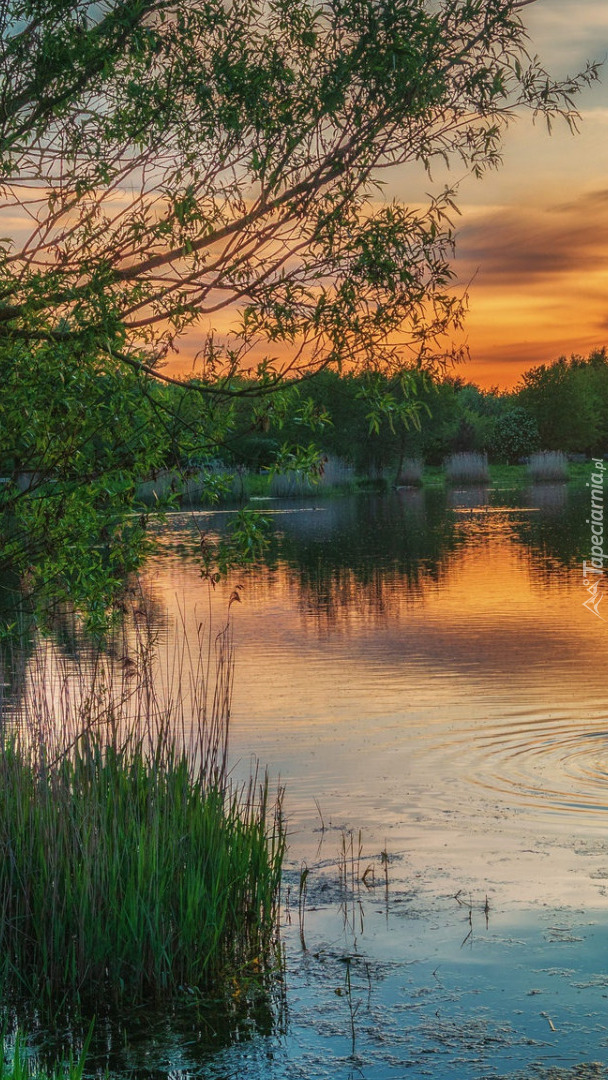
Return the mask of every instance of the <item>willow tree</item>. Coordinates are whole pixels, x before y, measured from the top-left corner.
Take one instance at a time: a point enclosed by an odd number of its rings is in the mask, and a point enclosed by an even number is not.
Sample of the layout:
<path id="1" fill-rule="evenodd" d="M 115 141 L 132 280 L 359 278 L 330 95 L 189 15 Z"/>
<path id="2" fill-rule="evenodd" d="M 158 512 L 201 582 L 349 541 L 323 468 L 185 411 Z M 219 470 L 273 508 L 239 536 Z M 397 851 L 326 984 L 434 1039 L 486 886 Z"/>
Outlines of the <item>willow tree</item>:
<path id="1" fill-rule="evenodd" d="M 410 367 L 432 365 L 462 317 L 462 303 L 450 292 L 453 192 L 441 192 L 423 207 L 385 200 L 380 182 L 388 169 L 453 161 L 478 174 L 499 163 L 502 132 L 513 112 L 522 107 L 575 123 L 573 97 L 596 73 L 593 65 L 566 83 L 556 83 L 528 53 L 519 0 L 7 0 L 1 5 L 0 171 L 0 471 L 4 473 L 3 562 L 80 600 L 106 602 L 108 590 L 138 558 L 144 530 L 127 522 L 136 479 L 165 464 L 169 448 L 160 383 L 171 381 L 163 366 L 184 336 L 201 350 L 198 377 L 184 392 L 211 397 L 268 392 L 283 383 L 346 364 L 353 370 L 400 375 Z M 210 410 L 208 420 L 186 436 L 207 451 L 218 435 Z"/>

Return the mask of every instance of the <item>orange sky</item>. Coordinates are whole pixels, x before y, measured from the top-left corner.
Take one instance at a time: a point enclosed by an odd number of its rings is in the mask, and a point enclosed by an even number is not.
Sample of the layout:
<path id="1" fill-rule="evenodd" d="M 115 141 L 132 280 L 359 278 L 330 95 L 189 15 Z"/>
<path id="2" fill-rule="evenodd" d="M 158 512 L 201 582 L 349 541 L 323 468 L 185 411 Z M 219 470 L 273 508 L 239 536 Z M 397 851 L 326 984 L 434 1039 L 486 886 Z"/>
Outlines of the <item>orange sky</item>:
<path id="1" fill-rule="evenodd" d="M 550 136 L 542 122 L 535 126 L 530 115 L 519 118 L 505 135 L 503 167 L 479 180 L 459 175 L 458 170 L 429 178 L 407 167 L 391 171 L 385 197 L 419 205 L 429 192 L 437 193 L 459 181 L 456 268 L 461 290 L 468 285 L 469 309 L 465 332 L 471 360 L 457 371 L 462 377 L 486 387 L 512 388 L 527 368 L 574 352 L 585 354 L 608 343 L 608 66 L 605 62 L 602 82 L 583 92 L 576 101 L 582 116 L 579 134 L 571 134 L 564 123 L 556 123 Z M 605 60 L 608 55 L 608 5 L 605 0 L 538 0 L 522 11 L 530 36 L 530 53 L 538 53 L 553 75 L 562 78 L 581 69 L 587 59 Z M 182 341 L 167 363 L 166 373 L 188 375 L 207 328 Z M 221 334 L 228 324 L 225 315 L 214 328 Z M 18 230 L 23 219 L 2 220 Z"/>
<path id="2" fill-rule="evenodd" d="M 530 117 L 520 119 L 506 135 L 503 168 L 480 181 L 466 180 L 461 189 L 462 216 L 458 226 L 457 267 L 462 281 L 470 281 L 467 335 L 472 360 L 461 373 L 481 385 L 511 387 L 527 367 L 576 352 L 585 354 L 608 341 L 608 72 L 604 69 L 601 82 L 580 96 L 577 103 L 582 116 L 579 135 L 571 135 L 565 125 L 556 124 L 550 137 L 543 124 L 533 125 Z M 587 59 L 605 60 L 608 50 L 608 6 L 604 0 L 540 0 L 523 13 L 531 38 L 531 52 L 538 53 L 554 75 L 564 77 L 581 67 Z"/>
<path id="3" fill-rule="evenodd" d="M 472 359 L 458 373 L 482 386 L 512 387 L 527 368 L 575 352 L 585 354 L 608 343 L 608 64 L 602 82 L 582 94 L 577 101 L 582 117 L 579 134 L 573 136 L 564 124 L 556 123 L 550 136 L 543 122 L 534 125 L 531 116 L 523 116 L 511 126 L 505 138 L 503 167 L 479 180 L 464 177 L 460 184 L 456 269 L 463 285 L 470 284 L 466 338 Z M 554 76 L 563 77 L 580 69 L 587 59 L 604 60 L 608 52 L 608 6 L 604 0 L 539 0 L 522 13 L 530 34 L 530 53 L 537 53 Z M 386 195 L 417 203 L 432 188 L 428 179 L 405 169 L 392 172 Z M 170 372 L 189 370 L 196 344 L 184 341 L 180 355 L 169 362 Z M 434 177 L 436 191 L 462 178 L 455 172 Z"/>

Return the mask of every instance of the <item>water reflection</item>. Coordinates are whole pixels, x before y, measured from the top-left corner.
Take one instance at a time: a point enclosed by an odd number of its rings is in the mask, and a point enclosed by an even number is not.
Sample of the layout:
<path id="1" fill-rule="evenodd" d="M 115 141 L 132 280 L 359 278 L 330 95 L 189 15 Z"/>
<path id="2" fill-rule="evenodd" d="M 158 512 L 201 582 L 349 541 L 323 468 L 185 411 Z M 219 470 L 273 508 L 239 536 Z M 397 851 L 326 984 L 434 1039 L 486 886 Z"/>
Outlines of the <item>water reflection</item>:
<path id="1" fill-rule="evenodd" d="M 476 485 L 463 488 L 448 489 L 446 497 L 446 503 L 448 507 L 455 508 L 474 508 L 476 509 L 490 505 L 490 488 L 486 485 Z"/>
<path id="2" fill-rule="evenodd" d="M 537 508 L 538 512 L 522 516 L 514 522 L 514 530 L 517 538 L 530 553 L 534 575 L 542 579 L 544 585 L 550 586 L 566 570 L 582 570 L 582 560 L 589 557 L 589 528 L 585 521 L 589 516 L 589 495 L 587 490 L 572 490 L 561 484 L 535 485 L 524 494 L 528 505 Z"/>
<path id="3" fill-rule="evenodd" d="M 565 483 L 537 483 L 532 485 L 527 489 L 526 496 L 531 506 L 541 509 L 545 517 L 559 517 L 566 510 L 573 496 Z"/>
<path id="4" fill-rule="evenodd" d="M 591 823 L 608 809 L 605 690 L 606 626 L 582 606 L 580 567 L 588 539 L 588 493 L 556 484 L 513 493 L 484 488 L 481 492 L 401 491 L 388 497 L 369 495 L 324 501 L 259 503 L 273 523 L 271 544 L 265 562 L 238 574 L 243 602 L 231 608 L 237 654 L 232 740 L 234 775 L 244 779 L 255 756 L 286 783 L 293 825 L 305 835 L 316 819 L 315 798 L 335 821 L 365 826 L 373 835 L 393 828 L 399 847 L 406 843 L 423 854 L 448 841 L 455 859 L 485 875 L 479 835 L 487 836 L 488 808 L 500 818 L 500 845 L 513 850 L 523 811 L 527 828 L 555 828 L 558 815 L 564 836 L 575 816 Z M 195 550 L 200 531 L 222 532 L 231 512 L 174 514 L 162 535 L 163 553 L 149 563 L 134 604 L 165 641 L 171 639 L 171 626 L 183 623 L 194 641 L 201 623 L 223 626 L 235 578 L 210 593 L 201 576 Z M 58 629 L 64 656 L 83 647 L 68 624 Z M 114 658 L 119 665 L 129 646 L 120 640 Z"/>
<path id="5" fill-rule="evenodd" d="M 509 865 L 517 889 L 532 866 L 529 888 L 539 887 L 539 861 L 518 855 L 524 828 L 530 831 L 528 849 L 534 850 L 534 830 L 546 829 L 565 838 L 576 816 L 591 830 L 594 816 L 607 812 L 605 687 L 606 637 L 603 624 L 581 606 L 580 567 L 587 539 L 585 494 L 552 484 L 551 490 L 529 489 L 515 494 L 489 490 L 480 497 L 436 491 L 401 492 L 389 497 L 356 497 L 309 505 L 270 503 L 274 539 L 266 562 L 241 575 L 243 603 L 233 609 L 237 659 L 232 744 L 236 775 L 256 755 L 286 782 L 294 830 L 304 837 L 318 819 L 313 800 L 320 800 L 326 819 L 363 828 L 381 841 L 388 831 L 422 863 L 441 853 L 447 873 L 465 872 L 488 880 L 488 843 Z M 191 606 L 206 603 L 195 559 L 167 555 L 151 567 L 150 584 L 170 609 L 180 595 Z M 191 524 L 187 514 L 174 517 L 172 531 L 185 542 Z M 212 597 L 217 617 L 226 609 L 230 583 Z M 556 889 L 570 872 L 564 861 L 555 866 Z M 227 516 L 218 513 L 204 520 L 219 532 Z"/>
<path id="6" fill-rule="evenodd" d="M 106 1002 L 99 1002 L 86 1056 L 86 1075 L 163 1080 L 172 1075 L 179 1077 L 207 1077 L 209 1067 L 226 1048 L 237 1046 L 242 1058 L 246 1058 L 248 1044 L 264 1039 L 268 1041 L 282 1038 L 286 1029 L 284 980 L 275 976 L 251 991 L 246 1000 L 226 994 L 224 1000 L 195 998 L 177 1003 L 151 1003 L 136 1009 L 123 1008 L 119 1013 L 108 1007 Z M 52 1076 L 58 1061 L 80 1056 L 92 1026 L 74 1011 L 57 1015 L 53 1031 L 41 1025 L 39 1016 L 27 1001 L 20 1002 L 8 1014 L 7 1030 L 17 1025 L 28 1033 L 28 1045 L 42 1074 Z"/>
<path id="7" fill-rule="evenodd" d="M 411 896 L 474 896 L 479 920 L 471 950 L 483 936 L 480 906 L 487 895 L 492 909 L 526 903 L 608 907 L 608 848 L 604 838 L 608 798 L 608 727 L 605 692 L 606 625 L 582 607 L 581 562 L 588 553 L 588 494 L 555 485 L 516 492 L 402 491 L 386 498 L 371 494 L 324 502 L 263 504 L 274 526 L 266 561 L 239 574 L 243 601 L 230 609 L 237 652 L 231 744 L 232 776 L 245 779 L 256 757 L 286 784 L 293 873 L 297 875 L 303 858 L 314 865 L 322 809 L 324 844 L 337 847 L 343 828 L 361 830 L 371 859 L 388 850 L 391 857 L 391 889 L 408 886 Z M 437 923 L 407 901 L 398 930 L 387 922 L 373 931 L 372 953 L 387 961 L 382 1018 L 372 1008 L 362 1042 L 374 1076 L 399 1076 L 413 1063 L 421 1076 L 440 1040 L 445 1062 L 435 1075 L 496 1075 L 495 1062 L 485 1048 L 494 1040 L 509 1067 L 522 1068 L 542 1053 L 533 1049 L 551 1034 L 541 1010 L 529 1011 L 528 991 L 551 993 L 553 969 L 529 981 L 529 944 L 545 957 L 529 926 L 514 978 L 511 957 L 521 943 L 509 926 L 480 960 L 462 999 L 435 976 L 439 956 L 462 966 L 460 925 L 453 952 L 436 938 Z M 168 644 L 175 626 L 182 624 L 193 641 L 201 624 L 223 626 L 235 578 L 210 593 L 196 559 L 198 528 L 221 533 L 230 514 L 193 512 L 173 515 L 163 535 L 163 552 L 147 566 L 135 605 Z M 235 1048 L 211 1060 L 188 1026 L 182 1035 L 157 1017 L 129 1027 L 129 1046 L 120 1060 L 140 1075 L 185 1074 L 192 1061 L 205 1077 L 301 1075 L 299 1057 L 286 1064 L 271 1009 L 252 1024 L 227 1026 L 226 1044 L 236 1038 Z M 316 948 L 291 963 L 292 1045 L 305 1049 L 315 1076 L 338 1074 L 326 1061 L 328 1044 L 346 1047 L 338 1066 L 349 1076 L 348 1043 L 337 1030 L 347 1012 L 334 973 L 344 968 L 338 946 L 327 963 Z M 481 984 L 496 1003 L 487 1030 L 472 1020 Z M 508 981 L 514 1034 L 501 1039 Z M 83 649 L 68 628 L 61 628 L 61 653 Z M 379 1043 L 386 1028 L 385 1001 L 390 1011 L 390 1056 Z M 404 967 L 392 971 L 398 941 Z M 529 1025 L 520 1033 L 523 997 Z M 597 1023 L 593 1032 L 594 1047 L 604 1038 Z M 382 903 L 372 896 L 369 905 L 377 915 Z M 126 645 L 119 643 L 114 660 L 119 664 Z"/>

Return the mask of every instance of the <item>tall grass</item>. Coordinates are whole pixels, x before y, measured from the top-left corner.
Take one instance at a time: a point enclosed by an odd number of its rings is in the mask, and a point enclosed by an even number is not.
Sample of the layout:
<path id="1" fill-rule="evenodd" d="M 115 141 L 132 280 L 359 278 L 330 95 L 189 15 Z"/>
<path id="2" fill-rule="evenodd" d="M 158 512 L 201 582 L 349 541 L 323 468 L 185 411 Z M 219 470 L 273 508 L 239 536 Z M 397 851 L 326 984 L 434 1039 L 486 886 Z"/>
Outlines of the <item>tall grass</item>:
<path id="1" fill-rule="evenodd" d="M 90 1040 L 90 1032 L 81 1055 L 75 1060 L 73 1056 L 65 1065 L 57 1065 L 50 1070 L 44 1070 L 31 1060 L 27 1052 L 27 1043 L 22 1033 L 18 1029 L 11 1047 L 7 1050 L 6 1044 L 0 1055 L 0 1080 L 82 1080 L 84 1073 L 85 1061 L 88 1044 Z"/>
<path id="2" fill-rule="evenodd" d="M 321 487 L 336 488 L 347 490 L 353 490 L 356 486 L 356 474 L 354 466 L 343 459 L 329 455 L 324 459 L 322 474 L 319 479 L 319 483 Z"/>
<path id="3" fill-rule="evenodd" d="M 270 479 L 269 494 L 274 497 L 290 497 L 322 492 L 331 489 L 339 489 L 343 491 L 353 491 L 356 487 L 356 476 L 354 467 L 342 459 L 325 455 L 318 473 L 314 479 L 304 472 L 297 470 L 293 470 L 283 473 L 273 473 Z"/>
<path id="4" fill-rule="evenodd" d="M 248 969 L 263 970 L 271 956 L 276 926 L 284 836 L 279 799 L 271 805 L 266 780 L 236 791 L 227 781 L 226 758 L 232 672 L 229 631 L 218 637 L 215 685 L 209 686 L 210 659 L 201 652 L 188 664 L 186 647 L 173 662 L 171 677 L 161 685 L 156 653 L 140 639 L 133 657 L 122 657 L 119 664 L 101 655 L 87 671 L 74 672 L 47 648 L 29 668 L 21 701 L 11 708 L 5 705 L 0 772 L 0 968 L 8 986 L 20 988 L 48 1007 L 70 1002 L 167 1000 L 184 992 L 212 990 Z"/>
<path id="5" fill-rule="evenodd" d="M 220 463 L 211 462 L 202 467 L 160 470 L 154 478 L 138 483 L 136 490 L 136 502 L 156 506 L 173 500 L 176 506 L 199 505 L 220 502 L 239 497 L 242 493 L 241 473 L 234 473 Z"/>
<path id="6" fill-rule="evenodd" d="M 396 480 L 396 486 L 405 486 L 418 487 L 422 485 L 424 468 L 424 463 L 421 459 L 415 458 L 404 458 L 400 463 L 398 474 Z"/>
<path id="7" fill-rule="evenodd" d="M 568 479 L 568 463 L 566 455 L 560 451 L 542 451 L 531 455 L 528 467 L 529 474 L 535 482 L 550 481 L 563 481 Z"/>
<path id="8" fill-rule="evenodd" d="M 485 483 L 489 481 L 489 472 L 487 454 L 474 452 L 462 452 L 451 455 L 445 463 L 445 471 L 448 482 L 458 484 L 472 484 Z"/>
<path id="9" fill-rule="evenodd" d="M 286 498 L 313 493 L 317 489 L 309 477 L 304 473 L 298 470 L 294 470 L 284 473 L 273 473 L 270 478 L 269 485 L 269 494 L 274 498 Z"/>

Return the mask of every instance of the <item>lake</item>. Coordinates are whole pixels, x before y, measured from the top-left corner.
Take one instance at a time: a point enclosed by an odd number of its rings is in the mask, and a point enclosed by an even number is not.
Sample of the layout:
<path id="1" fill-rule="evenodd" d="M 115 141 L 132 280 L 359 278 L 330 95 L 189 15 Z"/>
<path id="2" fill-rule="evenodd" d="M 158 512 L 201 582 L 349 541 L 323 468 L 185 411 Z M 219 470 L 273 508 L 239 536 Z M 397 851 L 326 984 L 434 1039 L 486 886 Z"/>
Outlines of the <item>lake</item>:
<path id="1" fill-rule="evenodd" d="M 531 1069 L 596 1069 L 608 1060 L 606 943 L 608 895 L 608 725 L 606 711 L 607 624 L 584 606 L 582 560 L 588 556 L 588 492 L 552 485 L 521 490 L 405 491 L 302 501 L 260 500 L 258 507 L 270 520 L 272 539 L 266 559 L 210 592 L 188 547 L 203 532 L 220 535 L 231 511 L 173 514 L 163 534 L 164 550 L 147 569 L 143 589 L 166 634 L 183 619 L 191 635 L 202 620 L 222 625 L 235 584 L 243 587 L 230 610 L 235 644 L 235 680 L 230 759 L 235 780 L 244 780 L 258 761 L 284 789 L 289 838 L 284 939 L 288 958 L 284 1024 L 204 1058 L 204 1076 L 365 1076 L 505 1076 Z M 307 871 L 303 914 L 299 900 L 302 867 Z M 197 1068 L 185 1049 L 181 1068 Z"/>
<path id="2" fill-rule="evenodd" d="M 546 899 L 596 901 L 604 888 L 574 856 L 575 838 L 601 842 L 608 803 L 608 730 L 606 700 L 607 624 L 583 607 L 582 560 L 587 556 L 586 495 L 557 485 L 520 492 L 402 492 L 386 497 L 367 495 L 303 504 L 269 501 L 259 505 L 271 522 L 273 538 L 267 560 L 217 588 L 212 598 L 214 625 L 221 625 L 235 581 L 242 585 L 242 602 L 231 607 L 236 659 L 231 745 L 235 776 L 243 777 L 254 757 L 286 786 L 293 858 L 308 858 L 320 824 L 364 831 L 366 844 L 405 854 L 411 869 L 437 884 L 465 880 L 465 885 L 499 890 L 503 899 Z M 182 610 L 191 625 L 207 617 L 209 597 L 195 558 L 183 553 L 192 529 L 220 532 L 230 513 L 173 515 L 163 556 L 153 561 L 146 582 L 157 609 L 171 620 Z M 540 863 L 534 848 L 540 835 L 544 851 Z"/>
<path id="3" fill-rule="evenodd" d="M 209 591 L 193 550 L 202 533 L 221 534 L 233 511 L 184 511 L 170 516 L 160 535 L 162 549 L 142 576 L 143 597 L 169 653 L 175 626 L 183 625 L 193 639 L 201 622 L 220 629 L 237 583 L 241 602 L 230 605 L 236 663 L 229 761 L 235 782 L 245 781 L 257 764 L 286 789 L 284 804 L 290 839 L 284 902 L 285 991 L 273 1017 L 211 1053 L 187 1033 L 170 1037 L 150 1018 L 113 1063 L 147 1076 L 354 1078 L 548 1076 L 603 1076 L 608 1057 L 606 1011 L 608 924 L 608 720 L 606 704 L 607 622 L 586 607 L 582 563 L 589 555 L 589 492 L 558 485 L 523 489 L 417 490 L 298 501 L 260 500 L 256 505 L 270 521 L 271 541 L 265 559 Z"/>

